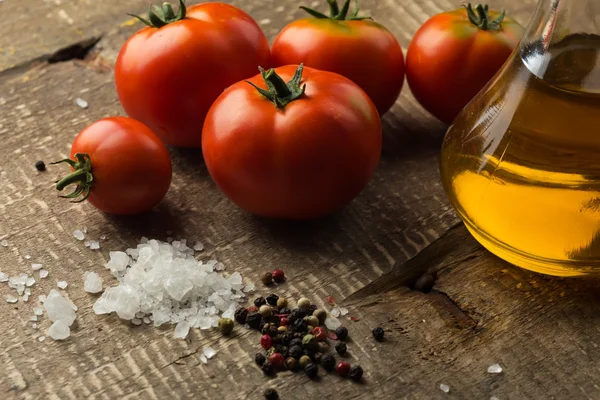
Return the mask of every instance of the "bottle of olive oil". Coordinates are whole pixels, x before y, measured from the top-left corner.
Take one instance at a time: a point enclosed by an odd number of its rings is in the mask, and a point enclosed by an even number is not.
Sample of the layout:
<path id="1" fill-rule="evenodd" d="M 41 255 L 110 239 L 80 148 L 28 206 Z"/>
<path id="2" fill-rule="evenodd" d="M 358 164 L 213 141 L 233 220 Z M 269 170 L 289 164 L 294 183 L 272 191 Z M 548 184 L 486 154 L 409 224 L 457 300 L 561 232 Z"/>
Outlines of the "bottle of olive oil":
<path id="1" fill-rule="evenodd" d="M 501 71 L 460 114 L 449 129 L 443 144 L 441 163 L 441 174 L 447 195 L 468 229 L 479 242 L 496 255 L 518 266 L 546 274 L 565 276 L 600 274 L 600 35 L 595 21 L 600 20 L 594 0 L 540 0 L 537 11 L 521 44 Z M 574 12 L 573 7 L 584 8 Z"/>

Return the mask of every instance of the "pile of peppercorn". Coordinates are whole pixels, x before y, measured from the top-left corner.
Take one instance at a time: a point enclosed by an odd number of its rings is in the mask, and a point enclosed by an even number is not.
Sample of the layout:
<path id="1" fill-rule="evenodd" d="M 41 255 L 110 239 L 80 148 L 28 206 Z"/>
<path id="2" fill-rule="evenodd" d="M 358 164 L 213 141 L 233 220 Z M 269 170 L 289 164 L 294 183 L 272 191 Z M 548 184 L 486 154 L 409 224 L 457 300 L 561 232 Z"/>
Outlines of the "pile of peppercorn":
<path id="1" fill-rule="evenodd" d="M 236 321 L 262 333 L 260 343 L 266 354 L 261 353 L 255 354 L 255 361 L 266 375 L 273 375 L 277 371 L 288 370 L 293 371 L 302 370 L 311 378 L 316 378 L 319 370 L 318 365 L 328 372 L 335 370 L 341 377 L 348 377 L 357 382 L 362 381 L 363 371 L 359 365 L 351 367 L 349 363 L 344 361 L 337 363 L 336 359 L 330 351 L 331 347 L 328 339 L 336 340 L 335 351 L 343 357 L 347 350 L 345 341 L 348 336 L 348 330 L 344 327 L 338 327 L 333 334 L 328 332 L 327 328 L 323 326 L 328 313 L 323 309 L 319 309 L 306 298 L 298 299 L 297 308 L 289 309 L 287 300 L 271 293 L 267 298 L 259 297 L 254 300 L 254 306 L 238 309 L 235 314 Z"/>

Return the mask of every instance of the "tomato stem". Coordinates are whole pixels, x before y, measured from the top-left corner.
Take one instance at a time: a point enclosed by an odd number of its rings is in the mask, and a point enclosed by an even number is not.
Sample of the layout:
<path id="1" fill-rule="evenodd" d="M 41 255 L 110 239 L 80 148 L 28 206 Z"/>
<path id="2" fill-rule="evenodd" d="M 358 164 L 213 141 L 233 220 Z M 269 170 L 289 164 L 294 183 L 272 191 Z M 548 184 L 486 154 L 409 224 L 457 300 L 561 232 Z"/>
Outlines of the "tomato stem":
<path id="1" fill-rule="evenodd" d="M 267 90 L 261 88 L 251 82 L 247 81 L 246 82 L 251 85 L 263 96 L 270 101 L 274 103 L 277 108 L 282 109 L 291 102 L 301 97 L 304 93 L 306 88 L 306 84 L 300 86 L 302 78 L 303 68 L 303 64 L 300 64 L 297 69 L 292 79 L 287 83 L 276 73 L 274 69 L 270 69 L 266 72 L 261 66 L 259 69 L 261 75 L 267 86 Z"/>
<path id="2" fill-rule="evenodd" d="M 504 9 L 497 18 L 493 20 L 489 20 L 489 6 L 487 5 L 478 4 L 473 8 L 472 3 L 466 3 L 462 5 L 466 9 L 469 20 L 472 23 L 482 30 L 503 30 L 501 25 L 504 20 L 506 13 Z"/>
<path id="3" fill-rule="evenodd" d="M 327 0 L 330 10 L 330 15 L 328 16 L 320 12 L 310 8 L 302 6 L 300 8 L 308 13 L 312 16 L 318 19 L 345 20 L 360 20 L 371 19 L 371 16 L 359 16 L 359 11 L 358 0 L 355 0 L 355 7 L 353 12 L 349 15 L 350 4 L 351 0 L 346 0 L 340 9 L 337 0 Z"/>
<path id="4" fill-rule="evenodd" d="M 70 165 L 74 170 L 73 172 L 56 182 L 56 189 L 60 191 L 72 184 L 76 184 L 77 185 L 74 191 L 68 195 L 59 197 L 63 198 L 76 199 L 77 197 L 84 196 L 77 200 L 73 200 L 72 202 L 77 203 L 85 201 L 90 194 L 94 179 L 93 177 L 92 170 L 91 160 L 88 154 L 82 153 L 76 153 L 75 157 L 77 161 L 70 159 L 66 159 L 51 163 L 52 164 L 56 164 L 65 163 Z"/>
<path id="5" fill-rule="evenodd" d="M 147 20 L 137 15 L 132 14 L 128 14 L 150 27 L 156 28 L 160 28 L 174 22 L 176 22 L 185 18 L 187 10 L 185 4 L 185 0 L 179 0 L 179 9 L 176 15 L 171 4 L 167 2 L 164 2 L 161 7 L 155 5 L 148 10 L 148 18 Z"/>

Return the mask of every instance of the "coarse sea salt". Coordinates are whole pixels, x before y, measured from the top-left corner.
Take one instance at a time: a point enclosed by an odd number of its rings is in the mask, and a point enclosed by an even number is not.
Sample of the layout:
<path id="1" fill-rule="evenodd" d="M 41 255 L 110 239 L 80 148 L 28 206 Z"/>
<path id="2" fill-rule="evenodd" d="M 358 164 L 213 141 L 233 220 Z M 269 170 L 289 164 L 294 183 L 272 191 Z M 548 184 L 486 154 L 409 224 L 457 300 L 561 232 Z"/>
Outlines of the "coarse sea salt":
<path id="1" fill-rule="evenodd" d="M 102 291 L 102 279 L 97 273 L 93 272 L 87 272 L 84 276 L 84 291 L 91 293 L 98 293 Z"/>
<path id="2" fill-rule="evenodd" d="M 0 282 L 7 282 L 9 280 L 9 276 L 2 272 L 0 272 Z"/>
<path id="3" fill-rule="evenodd" d="M 33 263 L 31 266 L 32 270 L 34 271 L 38 271 L 38 270 L 42 269 L 43 265 L 44 264 L 38 263 Z"/>
<path id="4" fill-rule="evenodd" d="M 210 347 L 205 347 L 203 350 L 203 354 L 205 355 L 207 359 L 210 359 L 215 356 L 217 352 L 212 348 Z"/>
<path id="5" fill-rule="evenodd" d="M 91 241 L 90 244 L 89 248 L 92 250 L 96 250 L 100 249 L 100 245 L 98 241 Z"/>
<path id="6" fill-rule="evenodd" d="M 46 270 L 44 269 L 40 269 L 42 270 L 39 270 L 39 277 L 42 279 L 46 278 L 49 274 L 50 273 Z"/>
<path id="7" fill-rule="evenodd" d="M 18 302 L 18 298 L 14 296 L 10 295 L 6 295 L 5 297 L 5 301 L 10 304 L 13 304 Z"/>
<path id="8" fill-rule="evenodd" d="M 54 340 L 64 340 L 70 336 L 70 327 L 76 319 L 75 311 L 78 309 L 70 300 L 62 296 L 61 293 L 54 289 L 53 288 L 43 302 L 43 306 L 46 311 L 49 320 L 53 322 L 47 334 Z"/>
<path id="9" fill-rule="evenodd" d="M 497 374 L 502 372 L 503 370 L 503 368 L 497 363 L 491 365 L 487 368 L 487 372 L 491 374 Z"/>
<path id="10" fill-rule="evenodd" d="M 8 245 L 8 244 L 7 240 L 2 240 L 1 242 L 0 240 L 0 245 L 3 247 L 7 247 Z"/>
<path id="11" fill-rule="evenodd" d="M 59 288 L 64 290 L 65 289 L 68 287 L 68 283 L 67 282 L 63 280 L 64 281 L 59 281 L 58 280 L 57 285 Z"/>
<path id="12" fill-rule="evenodd" d="M 444 384 L 440 384 L 439 388 L 441 388 L 439 389 L 445 393 L 449 393 L 450 389 L 450 387 L 448 385 Z"/>
<path id="13" fill-rule="evenodd" d="M 73 235 L 77 240 L 82 241 L 85 239 L 85 235 L 83 231 L 79 230 L 75 230 L 73 233 Z"/>
<path id="14" fill-rule="evenodd" d="M 111 251 L 106 266 L 120 283 L 116 286 L 108 287 L 94 305 L 93 309 L 96 314 L 108 314 L 114 312 L 122 319 L 129 320 L 153 321 L 155 327 L 168 323 L 176 325 L 174 335 L 178 338 L 186 338 L 191 328 L 209 329 L 217 326 L 220 315 L 232 317 L 236 309 L 245 296 L 242 275 L 236 272 L 228 276 L 217 271 L 225 268 L 223 264 L 213 260 L 207 262 L 199 261 L 194 258 L 194 249 L 187 246 L 186 240 L 178 240 L 171 243 L 143 238 L 138 247 L 120 251 Z"/>

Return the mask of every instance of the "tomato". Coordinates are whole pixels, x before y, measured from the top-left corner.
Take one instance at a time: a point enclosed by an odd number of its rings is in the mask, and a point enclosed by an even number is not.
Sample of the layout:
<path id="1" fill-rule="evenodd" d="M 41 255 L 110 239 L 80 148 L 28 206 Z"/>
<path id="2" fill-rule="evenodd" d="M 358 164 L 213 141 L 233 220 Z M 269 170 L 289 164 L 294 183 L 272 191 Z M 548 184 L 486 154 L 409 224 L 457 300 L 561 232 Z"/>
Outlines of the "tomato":
<path id="1" fill-rule="evenodd" d="M 523 28 L 514 20 L 495 11 L 489 11 L 488 6 L 478 5 L 474 9 L 468 4 L 463 8 L 439 14 L 431 18 L 417 31 L 408 47 L 406 65 L 407 81 L 415 97 L 426 110 L 445 123 L 450 124 L 456 116 L 488 82 L 502 66 L 518 43 L 523 33 Z"/>
<path id="2" fill-rule="evenodd" d="M 350 79 L 360 86 L 371 98 L 381 115 L 388 111 L 397 100 L 404 82 L 404 60 L 402 48 L 392 33 L 383 26 L 358 15 L 358 7 L 352 14 L 348 15 L 349 0 L 345 2 L 341 10 L 337 5 L 337 0 L 330 1 L 331 17 L 310 9 L 303 8 L 316 18 L 301 19 L 288 24 L 278 35 L 272 45 L 272 59 L 274 66 L 279 66 L 304 63 L 305 66 L 340 74 Z"/>
<path id="3" fill-rule="evenodd" d="M 175 15 L 170 5 L 164 4 L 162 13 L 169 16 L 162 20 L 154 13 L 150 13 L 149 21 L 144 21 L 149 25 L 135 34 L 125 43 L 118 56 L 115 68 L 115 81 L 120 102 L 129 116 L 142 122 L 152 129 L 166 144 L 183 147 L 200 147 L 203 121 L 213 101 L 222 93 L 225 88 L 238 81 L 255 75 L 257 65 L 269 65 L 270 51 L 268 41 L 257 23 L 245 12 L 233 6 L 221 3 L 209 3 L 196 5 L 186 9 L 182 0 L 180 0 L 180 13 Z"/>
<path id="4" fill-rule="evenodd" d="M 108 213 L 125 215 L 141 213 L 149 210 L 160 202 L 168 191 L 172 175 L 172 169 L 168 150 L 158 137 L 145 125 L 135 120 L 125 117 L 112 117 L 100 120 L 81 131 L 73 142 L 69 159 L 59 161 L 70 165 L 75 171 L 57 183 L 57 189 L 62 190 L 73 183 L 77 185 L 72 194 L 64 197 L 75 199 L 74 202 L 88 201 L 97 208 Z"/>
<path id="5" fill-rule="evenodd" d="M 202 136 L 203 155 L 210 174 L 218 186 L 233 202 L 252 213 L 267 217 L 290 219 L 307 219 L 320 217 L 339 209 L 359 194 L 370 180 L 379 162 L 382 145 L 381 121 L 374 105 L 365 92 L 347 78 L 334 73 L 307 68 L 300 66 L 287 66 L 264 72 L 245 82 L 240 82 L 227 89 L 216 101 L 207 115 Z"/>

